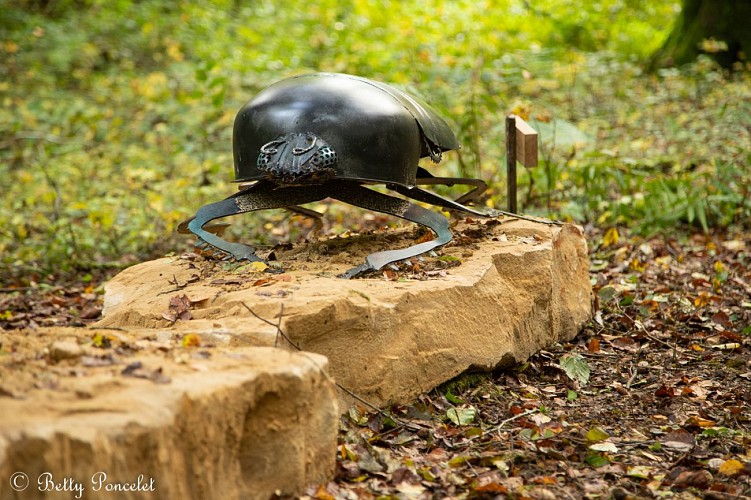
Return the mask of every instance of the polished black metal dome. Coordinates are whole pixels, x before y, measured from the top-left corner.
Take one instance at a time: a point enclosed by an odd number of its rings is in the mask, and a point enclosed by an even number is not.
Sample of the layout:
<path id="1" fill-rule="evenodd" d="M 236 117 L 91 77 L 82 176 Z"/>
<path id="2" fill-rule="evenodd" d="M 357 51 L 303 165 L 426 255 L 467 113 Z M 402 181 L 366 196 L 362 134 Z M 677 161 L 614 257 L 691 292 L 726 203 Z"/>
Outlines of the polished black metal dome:
<path id="1" fill-rule="evenodd" d="M 406 186 L 414 186 L 419 158 L 429 156 L 436 162 L 440 161 L 441 153 L 459 147 L 458 141 L 447 123 L 429 106 L 419 99 L 389 85 L 350 75 L 329 73 L 316 73 L 284 79 L 264 89 L 241 108 L 236 117 L 233 134 L 235 180 L 239 182 L 268 179 L 283 185 L 312 183 L 333 178 L 379 183 L 394 183 Z"/>

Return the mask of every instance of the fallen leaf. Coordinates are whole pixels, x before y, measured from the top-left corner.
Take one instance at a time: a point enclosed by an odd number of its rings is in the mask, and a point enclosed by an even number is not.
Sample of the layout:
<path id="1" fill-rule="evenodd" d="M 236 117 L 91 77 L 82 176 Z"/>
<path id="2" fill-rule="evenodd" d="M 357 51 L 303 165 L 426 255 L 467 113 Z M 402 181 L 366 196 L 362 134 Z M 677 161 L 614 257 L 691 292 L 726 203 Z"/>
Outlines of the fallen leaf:
<path id="1" fill-rule="evenodd" d="M 200 347 L 201 343 L 201 340 L 199 335 L 192 333 L 184 336 L 181 342 L 182 347 Z"/>
<path id="2" fill-rule="evenodd" d="M 92 338 L 92 344 L 96 347 L 100 348 L 107 349 L 112 347 L 111 339 L 107 336 L 100 334 L 95 334 Z"/>
<path id="3" fill-rule="evenodd" d="M 342 444 L 340 447 L 340 454 L 342 459 L 347 460 L 355 461 L 355 463 L 358 459 L 358 458 L 355 452 L 349 448 L 346 444 Z"/>
<path id="4" fill-rule="evenodd" d="M 729 240 L 720 243 L 726 249 L 730 251 L 740 251 L 746 249 L 746 242 L 742 240 Z"/>
<path id="5" fill-rule="evenodd" d="M 710 484 L 713 478 L 712 474 L 705 470 L 697 470 L 693 471 L 684 471 L 679 474 L 673 482 L 673 485 L 684 487 L 692 487 L 703 488 Z"/>
<path id="6" fill-rule="evenodd" d="M 419 483 L 420 478 L 417 474 L 406 467 L 400 467 L 392 472 L 391 477 L 391 483 L 394 485 L 398 485 L 405 482 L 413 484 Z"/>
<path id="7" fill-rule="evenodd" d="M 531 482 L 535 484 L 550 485 L 557 485 L 558 481 L 556 477 L 552 476 L 539 476 L 531 479 Z"/>
<path id="8" fill-rule="evenodd" d="M 586 463 L 593 467 L 602 467 L 610 464 L 610 460 L 606 456 L 599 452 L 594 452 L 596 453 L 588 454 L 585 458 Z"/>
<path id="9" fill-rule="evenodd" d="M 597 293 L 598 296 L 601 301 L 606 303 L 610 301 L 613 297 L 617 295 L 618 291 L 614 286 L 610 285 L 606 285 L 599 289 Z"/>
<path id="10" fill-rule="evenodd" d="M 682 429 L 676 429 L 678 430 L 672 431 L 665 435 L 662 441 L 663 446 L 684 452 L 689 451 L 696 445 L 695 437 L 690 433 Z"/>
<path id="11" fill-rule="evenodd" d="M 694 301 L 694 305 L 698 308 L 705 307 L 709 304 L 711 300 L 711 296 L 705 292 L 702 292 Z"/>
<path id="12" fill-rule="evenodd" d="M 161 314 L 163 318 L 173 323 L 179 319 L 185 321 L 192 319 L 192 315 L 190 311 L 192 303 L 186 294 L 171 297 L 169 302 L 168 311 Z"/>
<path id="13" fill-rule="evenodd" d="M 720 325 L 724 327 L 729 328 L 733 326 L 729 315 L 725 312 L 720 311 L 712 315 L 711 321 L 716 324 Z"/>
<path id="14" fill-rule="evenodd" d="M 587 343 L 587 350 L 592 353 L 595 353 L 600 351 L 600 343 L 599 339 L 595 338 L 591 338 Z"/>
<path id="15" fill-rule="evenodd" d="M 716 426 L 717 422 L 696 416 L 691 416 L 688 420 L 686 424 L 688 426 L 703 428 L 708 428 Z"/>
<path id="16" fill-rule="evenodd" d="M 262 272 L 266 270 L 269 266 L 265 263 L 261 261 L 255 261 L 251 263 L 250 262 L 249 268 L 254 272 Z"/>
<path id="17" fill-rule="evenodd" d="M 469 463 L 471 459 L 472 458 L 464 455 L 458 455 L 451 459 L 447 462 L 450 467 L 460 467 L 465 465 Z"/>
<path id="18" fill-rule="evenodd" d="M 611 436 L 607 432 L 600 428 L 601 427 L 594 426 L 587 432 L 586 437 L 587 441 L 592 442 L 598 442 L 603 441 L 609 438 Z"/>
<path id="19" fill-rule="evenodd" d="M 561 357 L 560 361 L 560 365 L 568 377 L 583 386 L 588 383 L 590 375 L 590 368 L 585 359 L 579 353 L 569 353 Z"/>
<path id="20" fill-rule="evenodd" d="M 462 426 L 467 425 L 473 422 L 476 414 L 476 408 L 469 406 L 471 407 L 457 408 L 453 407 L 448 409 L 446 414 L 448 419 L 452 421 L 456 425 Z"/>
<path id="21" fill-rule="evenodd" d="M 648 466 L 635 466 L 631 467 L 628 467 L 626 474 L 627 476 L 639 478 L 644 479 L 649 479 L 656 472 L 656 468 Z"/>
<path id="22" fill-rule="evenodd" d="M 605 441 L 604 442 L 596 443 L 589 446 L 589 449 L 595 451 L 607 452 L 614 453 L 618 452 L 617 446 L 611 442 Z"/>
<path id="23" fill-rule="evenodd" d="M 475 488 L 473 489 L 477 492 L 493 493 L 502 494 L 508 494 L 509 492 L 508 488 L 503 485 L 496 482 L 492 482 Z"/>
<path id="24" fill-rule="evenodd" d="M 428 231 L 427 231 L 423 234 L 419 237 L 419 238 L 415 240 L 415 244 L 419 244 L 428 242 L 433 240 L 435 237 L 432 232 Z"/>
<path id="25" fill-rule="evenodd" d="M 663 384 L 655 391 L 655 397 L 673 397 L 677 395 L 677 390 L 673 387 L 668 387 Z"/>
<path id="26" fill-rule="evenodd" d="M 335 500 L 335 497 L 327 491 L 325 485 L 319 485 L 313 496 L 314 500 Z"/>
<path id="27" fill-rule="evenodd" d="M 738 460 L 734 459 L 731 459 L 724 462 L 719 466 L 718 471 L 721 474 L 727 476 L 733 476 L 738 474 L 744 470 L 744 464 Z"/>
<path id="28" fill-rule="evenodd" d="M 404 498 L 416 498 L 425 492 L 425 487 L 419 484 L 415 484 L 403 482 L 396 486 L 396 490 L 402 494 Z"/>
<path id="29" fill-rule="evenodd" d="M 614 227 L 610 227 L 605 233 L 603 237 L 602 244 L 603 247 L 608 247 L 617 244 L 619 240 L 619 235 L 618 230 Z"/>

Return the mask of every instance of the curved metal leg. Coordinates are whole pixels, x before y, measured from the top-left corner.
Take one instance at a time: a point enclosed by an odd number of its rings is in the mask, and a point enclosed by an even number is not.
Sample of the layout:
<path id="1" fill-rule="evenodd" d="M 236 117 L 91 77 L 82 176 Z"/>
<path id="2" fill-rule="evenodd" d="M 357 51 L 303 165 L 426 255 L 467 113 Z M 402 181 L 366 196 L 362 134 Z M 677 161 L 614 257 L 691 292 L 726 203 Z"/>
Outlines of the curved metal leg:
<path id="1" fill-rule="evenodd" d="M 443 197 L 435 193 L 423 190 L 417 187 L 408 188 L 403 186 L 393 185 L 392 189 L 403 195 L 416 200 L 447 208 L 461 211 L 483 217 L 495 217 L 502 215 L 519 219 L 551 225 L 561 225 L 561 222 L 535 218 L 495 209 L 490 208 L 486 209 L 476 209 L 468 207 L 457 202 Z"/>
<path id="2" fill-rule="evenodd" d="M 390 185 L 389 188 L 403 195 L 416 200 L 449 209 L 457 210 L 479 216 L 486 217 L 491 216 L 480 210 L 468 207 L 456 201 L 444 197 L 432 192 L 423 190 L 415 186 L 411 188 L 399 185 Z"/>
<path id="3" fill-rule="evenodd" d="M 481 179 L 467 178 L 439 177 L 434 176 L 428 170 L 418 166 L 416 182 L 415 180 L 416 185 L 445 185 L 450 187 L 456 185 L 468 185 L 473 186 L 473 189 L 454 200 L 458 203 L 465 203 L 475 201 L 487 188 L 487 183 Z"/>
<path id="4" fill-rule="evenodd" d="M 203 226 L 212 220 L 223 217 L 263 209 L 282 208 L 321 200 L 329 196 L 328 191 L 324 186 L 312 186 L 278 187 L 272 183 L 261 181 L 221 201 L 203 206 L 199 209 L 194 217 L 183 222 L 178 227 L 178 231 L 184 233 L 191 232 L 204 242 L 224 252 L 238 260 L 256 261 L 261 260 L 255 253 L 255 248 L 246 244 L 229 242 L 206 230 Z"/>
<path id="5" fill-rule="evenodd" d="M 430 241 L 414 245 L 403 249 L 378 252 L 369 255 L 365 263 L 349 270 L 339 277 L 351 278 L 369 270 L 377 270 L 392 262 L 409 258 L 424 253 L 449 242 L 452 237 L 448 221 L 444 216 L 404 200 L 370 190 L 356 183 L 342 183 L 338 189 L 330 194 L 332 198 L 367 209 L 396 216 L 428 227 L 436 234 L 436 238 Z"/>

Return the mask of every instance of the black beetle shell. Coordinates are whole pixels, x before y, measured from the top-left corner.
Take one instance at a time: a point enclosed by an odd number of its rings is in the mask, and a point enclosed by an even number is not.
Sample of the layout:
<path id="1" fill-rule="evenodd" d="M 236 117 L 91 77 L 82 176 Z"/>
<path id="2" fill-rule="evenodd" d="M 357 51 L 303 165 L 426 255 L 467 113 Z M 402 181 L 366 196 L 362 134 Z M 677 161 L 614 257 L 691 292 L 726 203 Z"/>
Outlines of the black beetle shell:
<path id="1" fill-rule="evenodd" d="M 312 133 L 331 145 L 338 156 L 335 177 L 377 183 L 393 183 L 409 186 L 414 185 L 419 157 L 430 156 L 430 150 L 445 151 L 458 148 L 458 141 L 448 125 L 434 110 L 422 101 L 389 85 L 350 75 L 329 73 L 317 73 L 284 79 L 264 89 L 240 109 L 235 120 L 233 134 L 233 147 L 236 182 L 256 180 L 268 176 L 256 166 L 262 145 L 291 133 Z"/>

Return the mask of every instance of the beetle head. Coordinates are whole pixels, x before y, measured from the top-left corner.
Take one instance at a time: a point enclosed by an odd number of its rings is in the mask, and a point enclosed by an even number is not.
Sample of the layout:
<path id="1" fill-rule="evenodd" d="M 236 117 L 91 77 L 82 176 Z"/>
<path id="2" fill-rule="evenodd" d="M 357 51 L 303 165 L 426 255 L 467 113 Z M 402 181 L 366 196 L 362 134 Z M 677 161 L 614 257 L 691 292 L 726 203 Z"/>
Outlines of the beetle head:
<path id="1" fill-rule="evenodd" d="M 320 182 L 334 177 L 337 160 L 337 154 L 326 142 L 310 132 L 304 133 L 291 133 L 264 144 L 261 148 L 257 161 L 258 168 L 266 173 L 270 179 L 284 185 L 297 184 L 306 184 Z"/>

